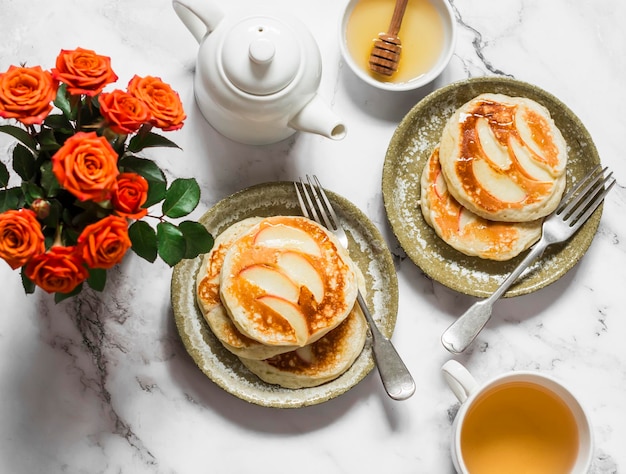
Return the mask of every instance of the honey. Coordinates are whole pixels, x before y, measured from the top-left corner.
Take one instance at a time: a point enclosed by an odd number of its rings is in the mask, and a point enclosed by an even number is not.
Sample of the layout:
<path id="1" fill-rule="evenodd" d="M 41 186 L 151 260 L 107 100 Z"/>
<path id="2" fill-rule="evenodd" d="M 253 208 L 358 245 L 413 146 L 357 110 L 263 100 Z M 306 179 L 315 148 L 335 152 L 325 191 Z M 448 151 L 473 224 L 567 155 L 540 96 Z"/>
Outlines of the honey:
<path id="1" fill-rule="evenodd" d="M 398 35 L 401 41 L 402 49 L 397 71 L 392 76 L 384 76 L 370 71 L 368 63 L 374 40 L 378 38 L 379 34 L 387 32 L 395 4 L 395 0 L 361 0 L 356 3 L 347 23 L 346 36 L 347 49 L 357 65 L 367 73 L 380 82 L 405 83 L 417 79 L 427 73 L 437 62 L 444 48 L 445 39 L 444 22 L 437 8 L 428 0 L 412 0 L 408 2 L 400 30 Z"/>

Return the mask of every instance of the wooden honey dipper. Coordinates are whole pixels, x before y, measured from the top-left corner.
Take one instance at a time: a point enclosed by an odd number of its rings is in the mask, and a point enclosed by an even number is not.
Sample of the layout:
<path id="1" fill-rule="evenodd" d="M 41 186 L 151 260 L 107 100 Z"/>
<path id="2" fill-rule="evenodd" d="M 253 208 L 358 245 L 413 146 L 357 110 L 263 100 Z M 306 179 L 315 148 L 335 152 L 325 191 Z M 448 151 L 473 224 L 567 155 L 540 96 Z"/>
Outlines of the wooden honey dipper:
<path id="1" fill-rule="evenodd" d="M 378 38 L 374 40 L 374 45 L 369 60 L 369 66 L 372 71 L 383 75 L 390 76 L 397 70 L 402 47 L 400 39 L 398 35 L 406 8 L 408 0 L 397 0 L 387 33 L 380 33 Z"/>

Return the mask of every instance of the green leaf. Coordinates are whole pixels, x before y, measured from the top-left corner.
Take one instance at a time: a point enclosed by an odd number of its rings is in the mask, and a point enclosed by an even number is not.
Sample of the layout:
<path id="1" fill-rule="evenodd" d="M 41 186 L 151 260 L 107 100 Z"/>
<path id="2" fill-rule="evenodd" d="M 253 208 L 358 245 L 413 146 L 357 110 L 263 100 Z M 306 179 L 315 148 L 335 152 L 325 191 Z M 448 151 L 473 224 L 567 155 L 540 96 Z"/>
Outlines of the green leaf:
<path id="1" fill-rule="evenodd" d="M 118 163 L 119 167 L 125 171 L 131 171 L 139 174 L 149 181 L 156 181 L 160 180 L 164 182 L 166 181 L 165 176 L 161 169 L 151 160 L 131 155 L 127 155 L 120 159 Z"/>
<path id="2" fill-rule="evenodd" d="M 0 186 L 4 187 L 8 186 L 9 181 L 10 177 L 8 170 L 5 164 L 1 162 L 0 163 Z"/>
<path id="3" fill-rule="evenodd" d="M 36 171 L 36 160 L 31 151 L 21 144 L 17 144 L 13 151 L 13 170 L 24 180 L 30 180 L 34 175 Z"/>
<path id="4" fill-rule="evenodd" d="M 42 189 L 34 183 L 28 182 L 22 182 L 21 189 L 24 195 L 25 201 L 28 205 L 31 205 L 35 199 L 44 198 L 44 194 Z"/>
<path id="5" fill-rule="evenodd" d="M 128 234 L 132 244 L 131 248 L 137 255 L 152 263 L 156 260 L 157 254 L 157 235 L 153 228 L 147 223 L 143 221 L 135 221 L 129 228 Z"/>
<path id="6" fill-rule="evenodd" d="M 35 289 L 35 285 L 33 281 L 31 280 L 26 276 L 25 271 L 26 266 L 22 266 L 20 271 L 21 275 L 21 278 L 24 290 L 26 294 L 30 294 L 34 293 Z"/>
<path id="7" fill-rule="evenodd" d="M 162 210 L 163 214 L 172 218 L 179 218 L 187 215 L 195 209 L 199 202 L 200 196 L 200 189 L 195 179 L 191 178 L 186 179 L 178 178 L 172 182 L 171 187 L 167 190 Z"/>
<path id="8" fill-rule="evenodd" d="M 174 266 L 184 258 L 186 251 L 186 246 L 185 239 L 182 232 L 174 225 L 168 222 L 162 222 L 157 225 L 158 254 L 170 267 Z"/>
<path id="9" fill-rule="evenodd" d="M 129 143 L 128 150 L 134 153 L 149 147 L 166 147 L 179 148 L 177 144 L 163 136 L 152 132 L 144 133 L 140 133 L 132 137 Z"/>
<path id="10" fill-rule="evenodd" d="M 161 201 L 165 198 L 167 182 L 164 174 L 160 168 L 151 160 L 137 157 L 132 155 L 128 155 L 119 160 L 119 167 L 124 171 L 132 171 L 142 176 L 148 181 L 149 189 L 146 202 L 143 207 L 147 208 Z"/>
<path id="11" fill-rule="evenodd" d="M 179 224 L 179 229 L 183 234 L 186 244 L 186 249 L 184 258 L 189 259 L 194 258 L 201 254 L 208 253 L 213 246 L 214 241 L 213 237 L 203 225 L 197 222 L 191 221 L 184 221 Z"/>
<path id="12" fill-rule="evenodd" d="M 71 103 L 70 96 L 67 91 L 67 86 L 63 82 L 58 88 L 56 97 L 54 103 L 63 113 L 65 117 L 69 120 L 76 120 L 76 110 L 73 110 Z"/>
<path id="13" fill-rule="evenodd" d="M 41 150 L 54 152 L 58 150 L 61 146 L 57 141 L 55 136 L 53 130 L 48 128 L 46 128 L 41 131 L 39 139 Z"/>
<path id="14" fill-rule="evenodd" d="M 89 268 L 89 276 L 87 280 L 88 283 L 91 288 L 97 291 L 103 291 L 106 283 L 106 279 L 107 275 L 106 269 L 95 269 Z"/>
<path id="15" fill-rule="evenodd" d="M 18 209 L 20 206 L 20 202 L 23 198 L 23 194 L 20 187 L 14 187 L 12 188 L 0 190 L 0 212 L 4 212 L 11 209 Z"/>
<path id="16" fill-rule="evenodd" d="M 45 192 L 48 197 L 52 197 L 56 196 L 61 188 L 60 184 L 58 180 L 54 174 L 52 170 L 52 161 L 45 161 L 40 168 L 41 172 L 41 185 Z"/>
<path id="17" fill-rule="evenodd" d="M 72 125 L 65 115 L 57 114 L 51 114 L 45 118 L 44 123 L 45 125 L 62 133 L 68 135 L 74 134 L 74 130 Z"/>
<path id="18" fill-rule="evenodd" d="M 73 296 L 77 295 L 82 291 L 83 283 L 80 283 L 75 289 L 68 293 L 58 293 L 60 292 L 55 293 L 55 303 L 60 303 L 60 302 Z"/>
<path id="19" fill-rule="evenodd" d="M 9 125 L 0 125 L 0 131 L 8 134 L 19 140 L 23 144 L 32 151 L 36 151 L 37 147 L 37 143 L 26 131 L 21 128 L 15 126 Z"/>
<path id="20" fill-rule="evenodd" d="M 166 183 L 149 181 L 148 180 L 149 188 L 147 195 L 146 201 L 142 207 L 147 208 L 164 200 L 166 193 Z"/>

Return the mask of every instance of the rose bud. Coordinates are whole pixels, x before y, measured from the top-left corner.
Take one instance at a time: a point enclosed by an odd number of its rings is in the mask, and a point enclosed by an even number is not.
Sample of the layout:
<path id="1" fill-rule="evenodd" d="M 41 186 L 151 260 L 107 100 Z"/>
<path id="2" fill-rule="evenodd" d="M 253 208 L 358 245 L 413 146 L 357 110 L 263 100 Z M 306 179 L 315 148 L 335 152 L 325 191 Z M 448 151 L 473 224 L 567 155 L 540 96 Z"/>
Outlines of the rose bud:
<path id="1" fill-rule="evenodd" d="M 50 204 L 46 199 L 37 198 L 31 205 L 32 210 L 36 213 L 38 219 L 42 220 L 48 217 L 50 213 Z"/>

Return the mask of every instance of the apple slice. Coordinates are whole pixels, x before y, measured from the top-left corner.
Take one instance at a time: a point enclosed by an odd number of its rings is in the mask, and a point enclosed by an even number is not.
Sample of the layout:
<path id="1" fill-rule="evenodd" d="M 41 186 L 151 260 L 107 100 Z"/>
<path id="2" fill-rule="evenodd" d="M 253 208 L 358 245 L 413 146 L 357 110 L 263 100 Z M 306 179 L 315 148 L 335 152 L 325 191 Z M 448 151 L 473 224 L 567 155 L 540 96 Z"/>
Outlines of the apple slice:
<path id="1" fill-rule="evenodd" d="M 490 164 L 481 159 L 473 161 L 473 170 L 478 183 L 490 194 L 499 200 L 504 203 L 513 202 L 521 202 L 526 196 L 526 192 L 510 178 L 504 174 L 501 174 L 493 170 Z"/>
<path id="2" fill-rule="evenodd" d="M 460 211 L 458 215 L 458 229 L 459 233 L 463 233 L 464 229 L 469 226 L 474 224 L 477 220 L 477 216 L 463 207 L 460 207 Z"/>
<path id="3" fill-rule="evenodd" d="M 306 345 L 306 346 L 296 349 L 295 353 L 299 358 L 307 364 L 312 364 L 310 363 L 314 362 L 315 356 L 311 347 L 311 345 Z"/>
<path id="4" fill-rule="evenodd" d="M 254 244 L 272 248 L 278 248 L 288 250 L 294 250 L 317 256 L 321 255 L 320 249 L 316 241 L 307 233 L 300 229 L 282 224 L 275 224 L 263 228 L 257 233 Z"/>
<path id="5" fill-rule="evenodd" d="M 437 175 L 434 184 L 435 184 L 434 189 L 437 196 L 440 200 L 447 192 L 447 184 L 440 169 L 439 165 L 438 168 Z"/>
<path id="6" fill-rule="evenodd" d="M 262 289 L 269 295 L 273 295 L 295 303 L 299 300 L 299 285 L 296 285 L 291 279 L 275 269 L 266 265 L 256 264 L 245 268 L 240 272 L 240 276 Z"/>
<path id="7" fill-rule="evenodd" d="M 511 164 L 511 160 L 506 147 L 500 144 L 489 124 L 488 120 L 484 118 L 477 119 L 476 128 L 479 141 L 487 159 L 490 161 L 502 170 L 506 170 L 510 168 Z"/>
<path id="8" fill-rule="evenodd" d="M 318 272 L 309 261 L 306 257 L 299 253 L 293 252 L 285 252 L 279 256 L 277 262 L 282 270 L 298 287 L 303 286 L 307 287 L 314 297 L 317 303 L 321 302 L 324 296 L 324 284 Z"/>
<path id="9" fill-rule="evenodd" d="M 538 181 L 547 182 L 552 181 L 553 178 L 548 169 L 544 168 L 541 163 L 537 162 L 529 150 L 516 140 L 512 140 L 511 146 L 515 156 L 521 166 L 530 177 Z"/>
<path id="10" fill-rule="evenodd" d="M 304 316 L 296 305 L 291 302 L 279 297 L 268 295 L 258 298 L 258 300 L 285 318 L 293 328 L 296 335 L 296 340 L 298 345 L 304 345 L 304 344 L 308 338 L 308 330 Z"/>

